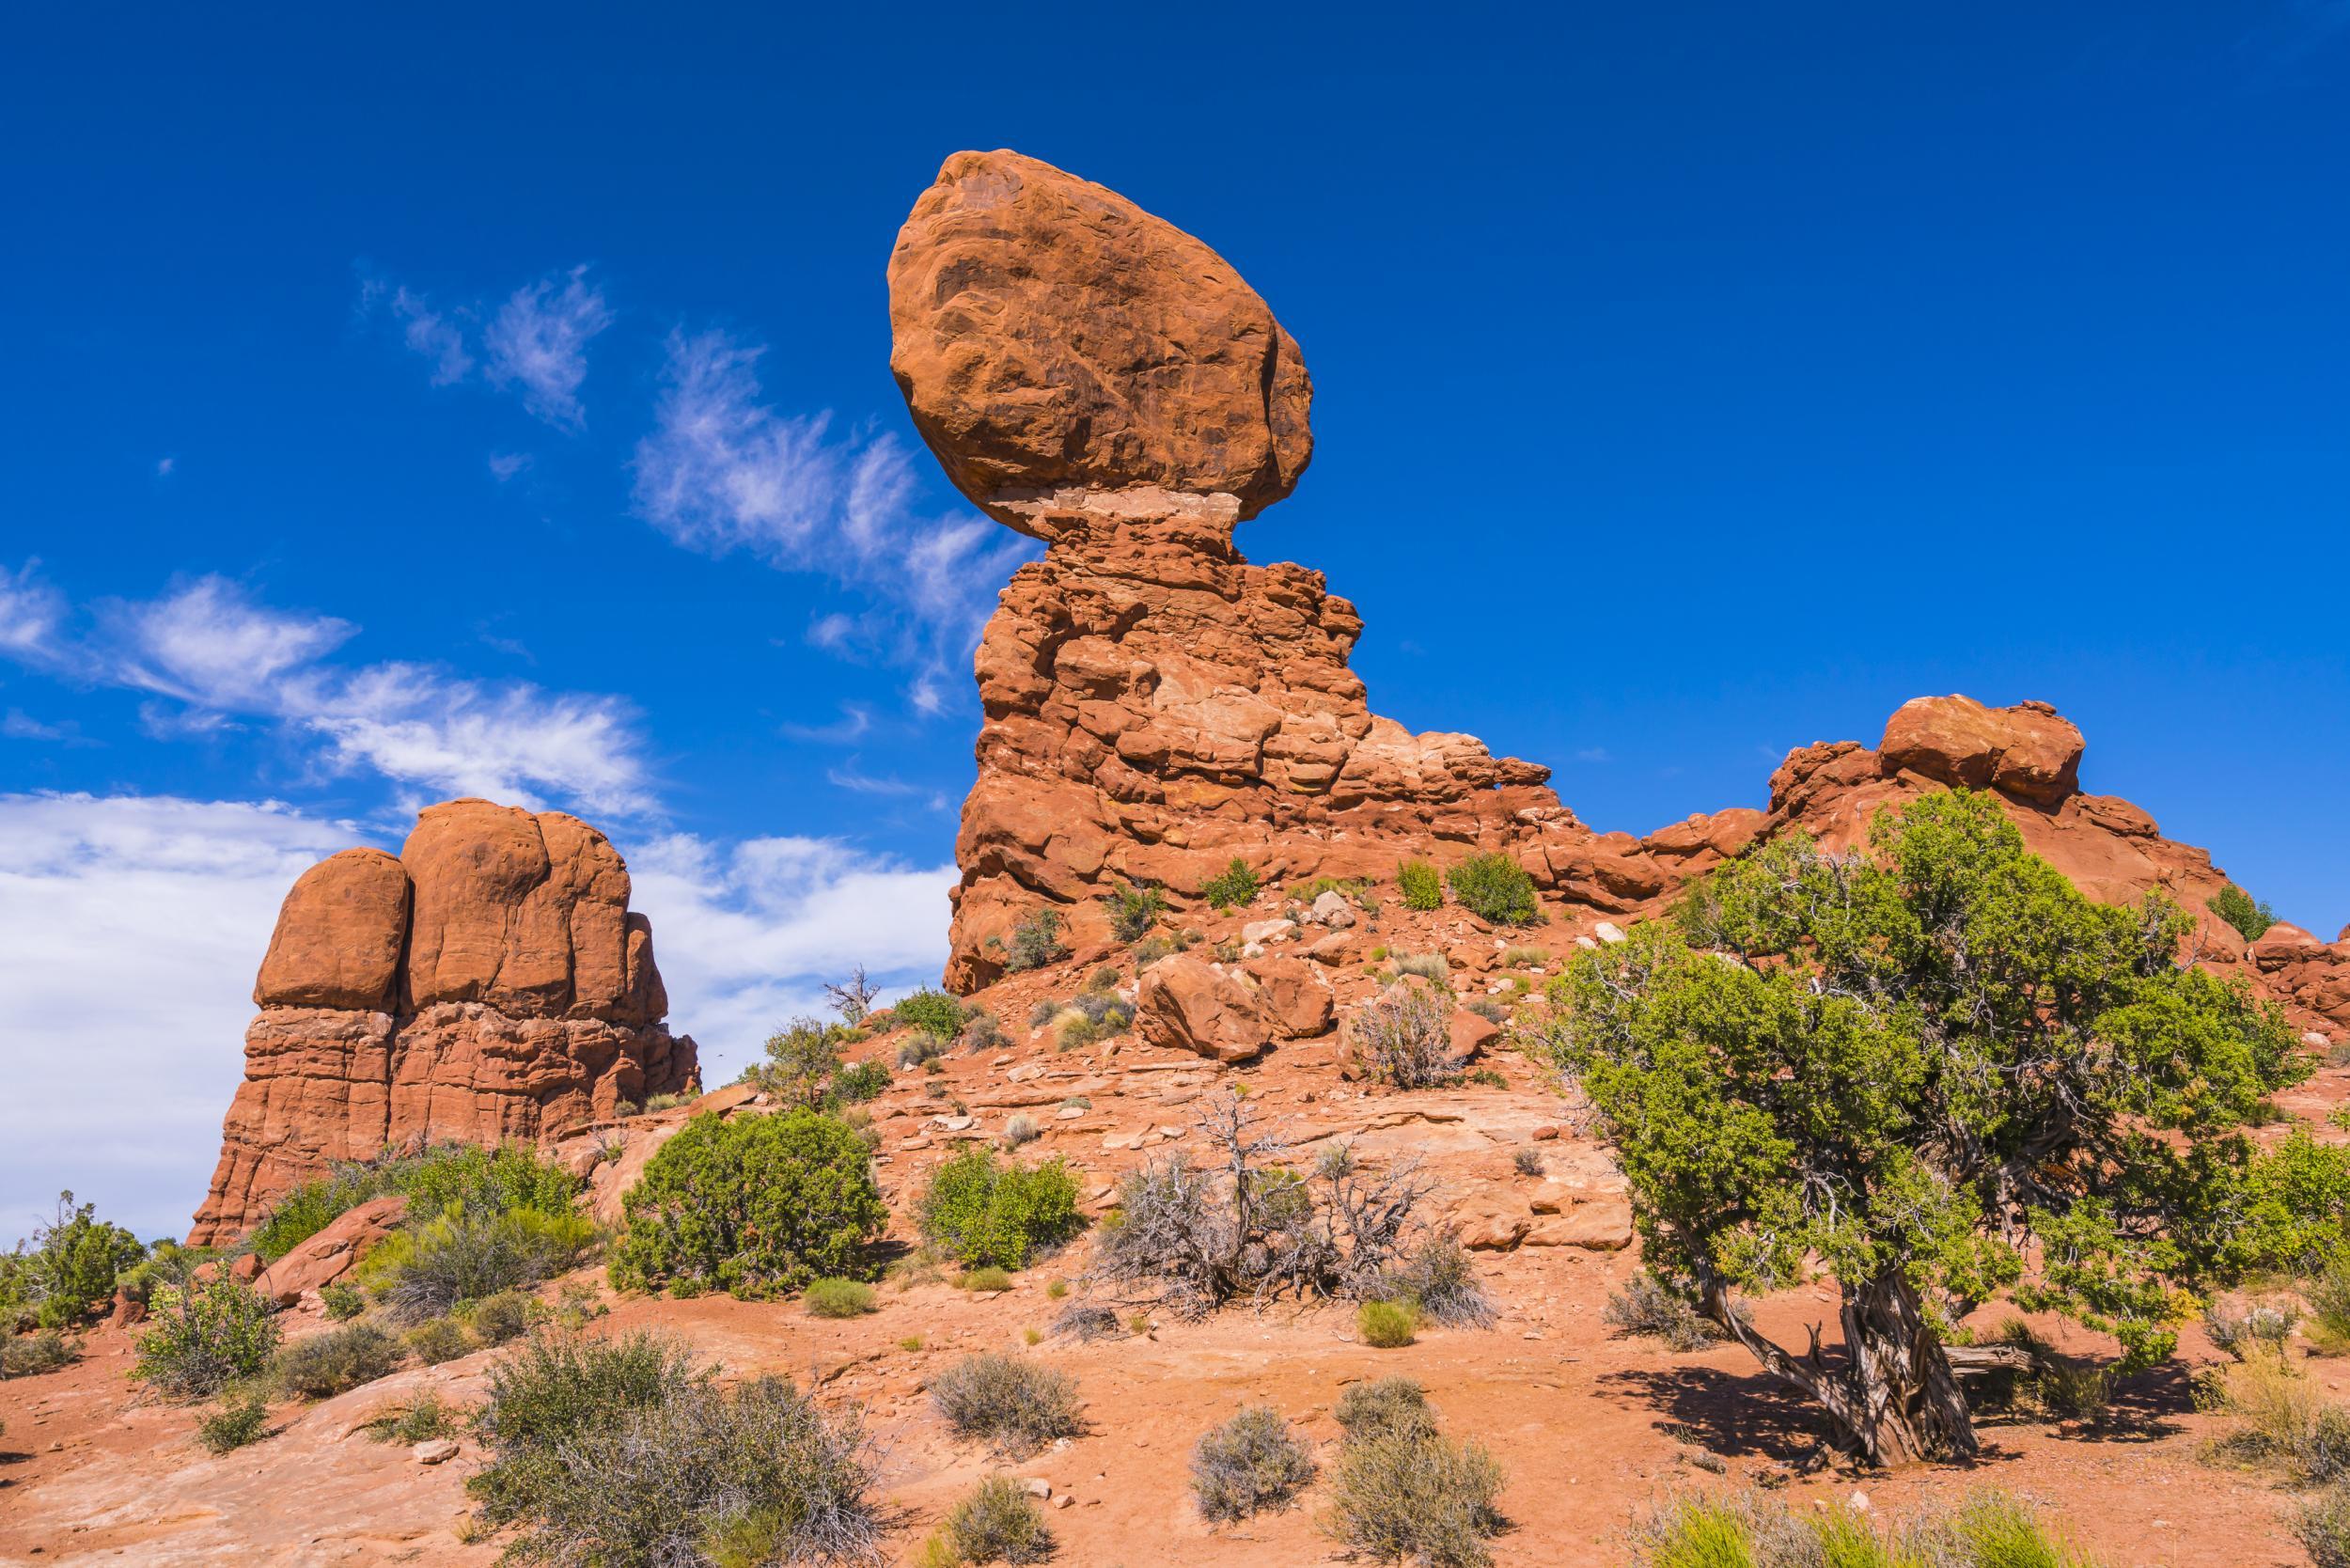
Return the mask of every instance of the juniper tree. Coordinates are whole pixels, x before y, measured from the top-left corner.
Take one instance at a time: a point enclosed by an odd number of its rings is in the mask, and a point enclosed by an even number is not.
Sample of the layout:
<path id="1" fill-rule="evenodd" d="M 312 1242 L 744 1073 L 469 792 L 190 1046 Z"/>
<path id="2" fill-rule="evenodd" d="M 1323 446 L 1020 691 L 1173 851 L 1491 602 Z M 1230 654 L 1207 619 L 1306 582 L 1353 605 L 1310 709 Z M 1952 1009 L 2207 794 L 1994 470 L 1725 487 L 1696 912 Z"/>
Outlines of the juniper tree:
<path id="1" fill-rule="evenodd" d="M 1875 818 L 1867 851 L 1835 855 L 1802 838 L 1782 839 L 1716 870 L 1666 920 L 1585 956 L 1555 984 L 1558 1054 L 1575 1072 L 1621 1152 L 1649 1266 L 1682 1282 L 1700 1310 L 1785 1383 L 1822 1405 L 1842 1442 L 1871 1463 L 1973 1454 L 1978 1441 L 1947 1351 L 1956 1320 L 1996 1293 L 2116 1335 L 2134 1366 L 2169 1356 L 2192 1286 L 2224 1270 L 2252 1150 L 2242 1131 L 2266 1095 L 2308 1072 L 2280 1018 L 2242 985 L 2175 962 L 2188 918 L 2157 895 L 2126 908 L 2092 902 L 2036 855 L 1989 797 L 1954 791 Z M 1797 1284 L 1816 1268 L 1837 1282 L 1843 1353 L 1824 1354 L 1819 1325 L 1800 1355 L 1765 1337 L 1736 1298 Z"/>

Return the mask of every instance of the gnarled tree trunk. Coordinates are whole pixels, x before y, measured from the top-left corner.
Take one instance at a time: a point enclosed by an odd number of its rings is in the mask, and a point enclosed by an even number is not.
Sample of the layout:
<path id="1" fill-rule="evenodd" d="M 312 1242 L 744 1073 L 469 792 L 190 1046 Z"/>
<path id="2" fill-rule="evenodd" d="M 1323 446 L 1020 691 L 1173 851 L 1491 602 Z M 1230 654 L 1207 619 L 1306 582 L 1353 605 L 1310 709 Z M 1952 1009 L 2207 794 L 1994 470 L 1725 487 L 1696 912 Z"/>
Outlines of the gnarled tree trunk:
<path id="1" fill-rule="evenodd" d="M 1736 1309 L 1726 1282 L 1712 1281 L 1702 1293 L 1707 1313 L 1776 1376 L 1824 1409 L 1843 1446 L 1871 1465 L 1892 1466 L 1922 1460 L 1969 1457 L 1980 1451 L 1968 1406 L 1939 1340 L 1927 1321 L 1917 1293 L 1904 1279 L 1889 1278 L 1841 1287 L 1842 1359 L 1832 1363 L 1823 1353 L 1816 1326 L 1807 1354 L 1796 1356 L 1758 1332 Z"/>

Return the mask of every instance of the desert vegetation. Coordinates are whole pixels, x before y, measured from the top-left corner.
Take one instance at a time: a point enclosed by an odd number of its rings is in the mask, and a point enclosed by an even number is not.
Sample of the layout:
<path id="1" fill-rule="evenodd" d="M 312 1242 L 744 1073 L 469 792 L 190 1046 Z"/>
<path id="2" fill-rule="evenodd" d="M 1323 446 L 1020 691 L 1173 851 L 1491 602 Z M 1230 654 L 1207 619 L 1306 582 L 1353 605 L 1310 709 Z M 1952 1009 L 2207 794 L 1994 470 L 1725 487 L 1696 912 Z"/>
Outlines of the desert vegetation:
<path id="1" fill-rule="evenodd" d="M 1039 1361 L 1000 1354 L 976 1354 L 964 1358 L 931 1381 L 930 1392 L 933 1404 L 956 1436 L 988 1443 L 1010 1458 L 1032 1454 L 1058 1438 L 1077 1435 L 1083 1429 L 1077 1411 L 1075 1383 L 1070 1376 Z"/>
<path id="2" fill-rule="evenodd" d="M 1780 1501 L 1757 1493 L 1678 1499 L 1658 1509 L 1632 1532 L 1635 1568 L 2097 1568 L 2094 1562 L 2046 1528 L 2030 1506 L 1997 1491 L 1983 1491 L 1951 1509 L 1930 1512 L 1905 1525 L 1889 1527 L 1850 1508 L 1799 1514 Z"/>
<path id="3" fill-rule="evenodd" d="M 971 1269 L 990 1265 L 1010 1269 L 1023 1267 L 1035 1251 L 1065 1242 L 1079 1227 L 1076 1180 L 1058 1158 L 1032 1167 L 999 1159 L 983 1145 L 964 1150 L 937 1168 L 917 1204 L 917 1223 L 926 1241 Z"/>
<path id="4" fill-rule="evenodd" d="M 1191 1486 L 1200 1514 L 1213 1522 L 1234 1523 L 1262 1512 L 1287 1510 L 1316 1477 L 1317 1467 L 1309 1450 L 1277 1411 L 1264 1405 L 1246 1408 L 1198 1439 L 1191 1460 Z"/>
<path id="5" fill-rule="evenodd" d="M 128 1230 L 97 1218 L 93 1203 L 76 1204 L 71 1191 L 60 1192 L 54 1217 L 0 1258 L 0 1335 L 30 1329 L 55 1330 L 72 1325 L 112 1298 L 118 1278 L 140 1263 L 148 1250 Z"/>

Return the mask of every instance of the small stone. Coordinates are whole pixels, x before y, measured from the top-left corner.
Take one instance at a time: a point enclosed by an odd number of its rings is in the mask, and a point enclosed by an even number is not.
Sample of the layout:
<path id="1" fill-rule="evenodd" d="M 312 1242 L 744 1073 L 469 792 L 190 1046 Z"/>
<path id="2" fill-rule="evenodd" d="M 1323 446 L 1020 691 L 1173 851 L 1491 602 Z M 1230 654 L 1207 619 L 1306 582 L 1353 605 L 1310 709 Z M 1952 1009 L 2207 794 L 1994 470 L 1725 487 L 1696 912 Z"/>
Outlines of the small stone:
<path id="1" fill-rule="evenodd" d="M 1028 1477 L 1022 1480 L 1022 1484 L 1027 1495 L 1040 1498 L 1051 1498 L 1054 1489 L 1044 1478 Z"/>
<path id="2" fill-rule="evenodd" d="M 436 1466 L 457 1456 L 461 1447 L 456 1441 L 446 1438 L 435 1438 L 417 1443 L 412 1450 L 412 1456 L 417 1463 L 428 1466 Z"/>
<path id="3" fill-rule="evenodd" d="M 1620 944 L 1627 940 L 1626 933 L 1610 921 L 1600 921 L 1594 929 L 1594 934 L 1599 942 L 1610 945 Z"/>
<path id="4" fill-rule="evenodd" d="M 1053 1505 L 1057 1510 L 1069 1508 L 1074 1505 L 1075 1499 L 1071 1495 L 1063 1494 L 1052 1498 Z"/>

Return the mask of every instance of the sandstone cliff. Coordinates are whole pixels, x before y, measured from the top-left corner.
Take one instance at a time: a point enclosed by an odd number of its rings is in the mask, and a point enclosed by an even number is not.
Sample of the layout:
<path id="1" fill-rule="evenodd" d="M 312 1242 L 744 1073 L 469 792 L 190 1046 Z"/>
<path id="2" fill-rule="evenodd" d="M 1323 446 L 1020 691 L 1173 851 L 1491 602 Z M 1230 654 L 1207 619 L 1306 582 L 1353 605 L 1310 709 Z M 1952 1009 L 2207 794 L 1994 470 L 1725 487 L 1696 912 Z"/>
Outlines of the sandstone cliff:
<path id="1" fill-rule="evenodd" d="M 246 1074 L 226 1117 L 221 1157 L 190 1238 L 198 1244 L 232 1239 L 259 1218 L 273 1198 L 338 1161 L 361 1159 L 411 1140 L 491 1142 L 558 1136 L 627 1102 L 688 1088 L 697 1080 L 695 1043 L 666 1029 L 666 996 L 653 962 L 650 922 L 628 910 L 630 878 L 619 854 L 601 833 L 573 818 L 464 799 L 427 808 L 398 857 L 370 848 L 343 851 L 306 871 L 287 897 L 254 990 L 260 1011 L 246 1032 Z"/>

